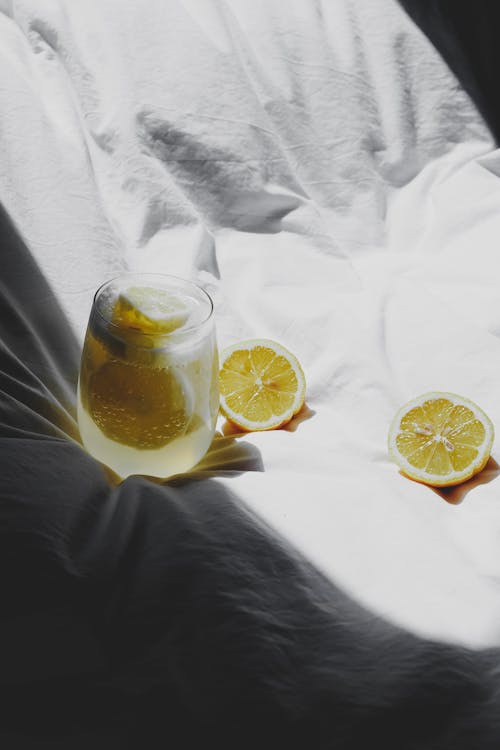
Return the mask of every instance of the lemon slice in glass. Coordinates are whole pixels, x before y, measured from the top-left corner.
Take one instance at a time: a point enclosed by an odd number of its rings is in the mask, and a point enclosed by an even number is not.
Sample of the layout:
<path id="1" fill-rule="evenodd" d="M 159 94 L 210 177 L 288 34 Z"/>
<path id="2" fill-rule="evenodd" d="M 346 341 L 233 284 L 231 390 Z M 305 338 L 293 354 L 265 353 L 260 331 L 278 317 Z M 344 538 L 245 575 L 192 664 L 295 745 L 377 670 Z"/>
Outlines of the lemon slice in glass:
<path id="1" fill-rule="evenodd" d="M 445 487 L 462 483 L 482 470 L 489 458 L 494 437 L 494 427 L 487 415 L 473 402 L 456 394 L 445 392 L 429 392 L 406 403 L 396 414 L 390 427 L 388 440 L 390 456 L 407 476 L 417 481 L 433 486 Z"/>
<path id="2" fill-rule="evenodd" d="M 268 430 L 277 428 L 287 423 L 301 408 L 304 402 L 306 384 L 304 374 L 296 357 L 278 343 L 265 339 L 253 339 L 238 343 L 224 350 L 221 355 L 221 366 L 219 376 L 221 407 L 223 414 L 233 423 L 247 431 Z"/>
<path id="3" fill-rule="evenodd" d="M 139 449 L 151 449 L 158 448 L 183 435 L 187 432 L 193 414 L 194 398 L 189 382 L 167 368 L 155 368 L 117 360 L 110 360 L 89 376 L 87 407 L 94 422 L 107 437 L 122 444 Z"/>
<path id="4" fill-rule="evenodd" d="M 112 322 L 119 327 L 145 334 L 166 334 L 171 333 L 184 325 L 189 317 L 189 309 L 183 301 L 165 290 L 145 287 L 132 287 L 120 293 L 113 309 Z"/>

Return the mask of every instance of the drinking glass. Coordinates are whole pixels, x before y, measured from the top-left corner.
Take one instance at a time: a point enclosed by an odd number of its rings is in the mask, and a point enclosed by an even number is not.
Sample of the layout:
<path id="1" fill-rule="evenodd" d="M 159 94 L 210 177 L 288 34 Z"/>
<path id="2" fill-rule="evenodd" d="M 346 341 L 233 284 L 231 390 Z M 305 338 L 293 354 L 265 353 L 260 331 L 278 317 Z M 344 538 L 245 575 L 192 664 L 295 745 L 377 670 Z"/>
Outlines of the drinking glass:
<path id="1" fill-rule="evenodd" d="M 202 288 L 186 280 L 168 275 L 127 273 L 108 281 L 97 290 L 93 301 L 82 355 L 78 388 L 78 420 L 82 441 L 88 452 L 123 478 L 133 474 L 143 474 L 163 478 L 188 471 L 204 456 L 213 438 L 219 405 L 218 378 L 218 358 L 212 300 Z"/>

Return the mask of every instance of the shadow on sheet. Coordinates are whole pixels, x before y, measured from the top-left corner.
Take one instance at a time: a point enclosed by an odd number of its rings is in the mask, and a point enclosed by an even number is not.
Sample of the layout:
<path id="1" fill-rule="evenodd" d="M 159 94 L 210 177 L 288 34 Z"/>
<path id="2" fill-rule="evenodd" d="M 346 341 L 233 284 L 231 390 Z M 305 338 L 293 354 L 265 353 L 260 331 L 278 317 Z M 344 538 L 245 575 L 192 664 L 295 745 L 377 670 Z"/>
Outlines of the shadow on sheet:
<path id="1" fill-rule="evenodd" d="M 490 0 L 483 4 L 463 3 L 452 0 L 398 0 L 401 5 L 437 49 L 463 86 L 478 108 L 489 127 L 498 144 L 500 140 L 500 103 L 498 95 L 498 67 L 499 60 L 497 31 L 500 23 L 500 9 L 499 4 Z"/>

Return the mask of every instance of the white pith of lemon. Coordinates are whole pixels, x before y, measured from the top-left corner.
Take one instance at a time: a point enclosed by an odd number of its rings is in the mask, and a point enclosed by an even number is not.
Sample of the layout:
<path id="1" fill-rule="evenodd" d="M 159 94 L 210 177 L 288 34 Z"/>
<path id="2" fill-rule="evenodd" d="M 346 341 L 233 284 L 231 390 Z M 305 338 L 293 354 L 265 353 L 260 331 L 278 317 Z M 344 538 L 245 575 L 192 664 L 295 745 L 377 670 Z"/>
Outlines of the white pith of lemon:
<path id="1" fill-rule="evenodd" d="M 444 487 L 462 483 L 483 469 L 489 458 L 494 437 L 493 423 L 481 408 L 467 398 L 448 392 L 429 392 L 407 402 L 399 410 L 390 425 L 388 443 L 390 456 L 407 476 L 417 481 L 433 486 Z"/>
<path id="2" fill-rule="evenodd" d="M 219 376 L 221 411 L 231 422 L 248 431 L 266 430 L 275 429 L 287 423 L 301 409 L 304 402 L 306 384 L 303 371 L 296 357 L 280 344 L 268 339 L 252 339 L 237 343 L 225 349 L 221 354 Z"/>

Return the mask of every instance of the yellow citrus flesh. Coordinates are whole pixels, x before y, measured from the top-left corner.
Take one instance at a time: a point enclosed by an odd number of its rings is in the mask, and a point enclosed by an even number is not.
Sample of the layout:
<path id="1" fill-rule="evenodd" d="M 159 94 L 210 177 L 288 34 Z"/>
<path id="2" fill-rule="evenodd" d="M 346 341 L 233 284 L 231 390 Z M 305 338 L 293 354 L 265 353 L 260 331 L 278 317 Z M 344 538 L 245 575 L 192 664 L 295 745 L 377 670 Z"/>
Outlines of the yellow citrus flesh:
<path id="1" fill-rule="evenodd" d="M 186 394 L 182 384 L 176 376 L 167 369 L 154 368 L 117 360 L 110 360 L 90 375 L 88 387 L 87 408 L 94 422 L 107 437 L 122 444 L 140 449 L 150 449 L 159 448 L 187 431 L 190 415 L 188 411 Z"/>
<path id="2" fill-rule="evenodd" d="M 145 287 L 132 287 L 119 295 L 113 309 L 112 322 L 123 329 L 149 334 L 168 334 L 180 328 L 187 320 L 189 311 L 182 301 L 164 290 Z"/>
<path id="3" fill-rule="evenodd" d="M 491 420 L 476 404 L 465 398 L 452 393 L 431 392 L 414 399 L 403 406 L 395 416 L 389 431 L 389 452 L 392 458 L 406 475 L 415 480 L 433 486 L 449 486 L 458 484 L 470 478 L 483 469 L 489 458 L 494 437 L 494 429 Z"/>
<path id="4" fill-rule="evenodd" d="M 303 406 L 305 394 L 305 377 L 297 358 L 278 343 L 265 339 L 253 339 L 235 344 L 222 352 L 219 379 L 222 412 L 232 422 L 243 429 L 251 431 L 275 429 L 287 423 Z"/>

